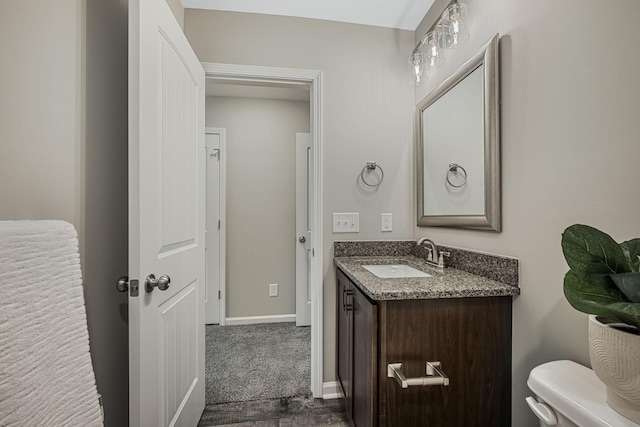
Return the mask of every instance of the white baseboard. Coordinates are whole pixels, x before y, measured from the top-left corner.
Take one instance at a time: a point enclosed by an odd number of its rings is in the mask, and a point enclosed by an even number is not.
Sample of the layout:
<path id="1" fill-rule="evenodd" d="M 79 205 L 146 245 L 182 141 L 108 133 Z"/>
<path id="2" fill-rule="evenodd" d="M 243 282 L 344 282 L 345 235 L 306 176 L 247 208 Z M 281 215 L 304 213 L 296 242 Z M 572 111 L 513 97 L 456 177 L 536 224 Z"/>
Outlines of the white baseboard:
<path id="1" fill-rule="evenodd" d="M 332 381 L 328 382 L 323 382 L 323 399 L 334 399 L 341 398 L 342 394 L 339 385 L 337 381 Z"/>
<path id="2" fill-rule="evenodd" d="M 225 318 L 225 325 L 244 325 L 266 323 L 296 322 L 296 314 L 290 314 L 288 315 L 273 315 L 259 316 L 237 317 L 229 317 Z"/>

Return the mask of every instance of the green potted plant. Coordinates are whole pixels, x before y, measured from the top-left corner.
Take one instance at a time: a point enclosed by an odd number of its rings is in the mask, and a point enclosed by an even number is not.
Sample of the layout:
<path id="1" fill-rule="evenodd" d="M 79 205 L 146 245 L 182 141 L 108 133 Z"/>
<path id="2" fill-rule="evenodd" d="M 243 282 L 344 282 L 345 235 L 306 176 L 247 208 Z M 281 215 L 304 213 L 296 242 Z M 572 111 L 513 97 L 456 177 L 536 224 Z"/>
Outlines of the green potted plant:
<path id="1" fill-rule="evenodd" d="M 636 238 L 619 244 L 606 233 L 589 226 L 577 224 L 567 228 L 562 235 L 562 250 L 570 269 L 566 274 L 564 280 L 564 294 L 568 301 L 575 309 L 589 314 L 589 337 L 590 357 L 593 370 L 607 388 L 607 401 L 612 408 L 624 416 L 640 424 L 640 239 Z"/>

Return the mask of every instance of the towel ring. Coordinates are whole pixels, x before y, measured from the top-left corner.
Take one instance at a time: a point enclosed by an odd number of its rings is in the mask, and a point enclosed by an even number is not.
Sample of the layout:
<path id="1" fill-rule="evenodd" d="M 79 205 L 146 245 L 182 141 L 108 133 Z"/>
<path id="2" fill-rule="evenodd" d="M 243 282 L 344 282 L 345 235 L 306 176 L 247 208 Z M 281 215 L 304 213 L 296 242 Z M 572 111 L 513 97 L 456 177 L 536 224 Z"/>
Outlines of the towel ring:
<path id="1" fill-rule="evenodd" d="M 362 170 L 360 176 L 364 184 L 370 187 L 379 187 L 382 182 L 384 178 L 384 172 L 381 166 L 377 165 L 375 161 L 369 161 L 366 165 Z M 380 169 L 380 176 L 377 183 L 374 184 L 367 182 L 364 175 L 366 171 L 375 171 L 376 169 Z"/>
<path id="2" fill-rule="evenodd" d="M 456 163 L 450 163 L 448 169 L 446 173 L 446 182 L 451 186 L 455 188 L 460 188 L 467 184 L 467 172 L 463 167 Z M 450 179 L 450 172 L 457 176 L 458 174 L 458 170 L 461 170 L 463 174 L 463 180 L 461 184 L 454 184 Z"/>

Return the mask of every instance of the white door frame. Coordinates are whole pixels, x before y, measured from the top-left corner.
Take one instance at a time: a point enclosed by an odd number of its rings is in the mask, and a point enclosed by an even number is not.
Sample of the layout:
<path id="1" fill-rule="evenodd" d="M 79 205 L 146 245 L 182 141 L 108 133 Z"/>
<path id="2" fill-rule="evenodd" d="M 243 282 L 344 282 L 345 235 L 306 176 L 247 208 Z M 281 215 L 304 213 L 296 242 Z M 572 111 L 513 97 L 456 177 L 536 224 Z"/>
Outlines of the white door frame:
<path id="1" fill-rule="evenodd" d="M 205 134 L 212 134 L 220 136 L 220 140 L 219 175 L 220 175 L 219 186 L 220 193 L 219 208 L 220 228 L 219 232 L 220 256 L 220 266 L 219 279 L 220 287 L 219 310 L 219 324 L 223 327 L 226 323 L 226 232 L 226 128 L 206 127 Z"/>
<path id="2" fill-rule="evenodd" d="M 310 106 L 311 115 L 310 131 L 314 156 L 312 167 L 313 185 L 313 197 L 310 202 L 313 215 L 311 227 L 311 335 L 311 390 L 314 397 L 322 399 L 323 393 L 323 271 L 322 180 L 322 103 L 321 95 L 322 72 L 315 70 L 294 69 L 214 63 L 202 63 L 207 79 L 232 79 L 238 81 L 277 82 L 294 85 L 299 84 L 309 84 L 311 89 Z"/>

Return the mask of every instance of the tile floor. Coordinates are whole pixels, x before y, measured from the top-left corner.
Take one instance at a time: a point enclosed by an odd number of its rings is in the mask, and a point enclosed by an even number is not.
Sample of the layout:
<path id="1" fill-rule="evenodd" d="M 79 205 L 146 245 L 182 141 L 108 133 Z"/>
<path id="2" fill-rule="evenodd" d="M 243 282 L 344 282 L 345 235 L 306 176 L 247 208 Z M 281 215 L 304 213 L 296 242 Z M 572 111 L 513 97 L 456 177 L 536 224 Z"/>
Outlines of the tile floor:
<path id="1" fill-rule="evenodd" d="M 311 426 L 331 426 L 346 427 L 348 424 L 341 399 L 326 400 L 301 397 L 292 397 L 270 400 L 227 403 L 213 405 L 207 405 L 201 419 L 198 427 L 210 427 L 214 426 L 225 427 L 288 427 Z"/>

